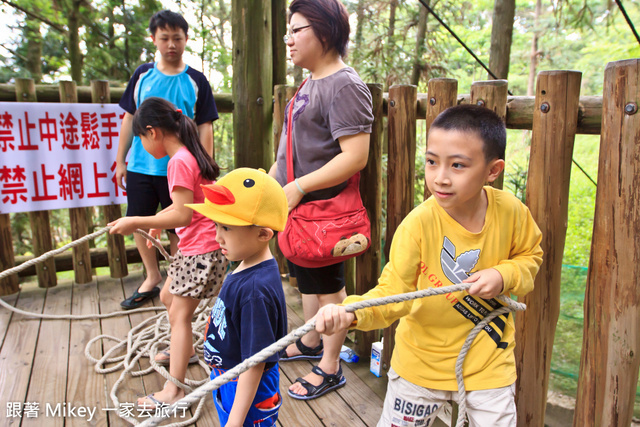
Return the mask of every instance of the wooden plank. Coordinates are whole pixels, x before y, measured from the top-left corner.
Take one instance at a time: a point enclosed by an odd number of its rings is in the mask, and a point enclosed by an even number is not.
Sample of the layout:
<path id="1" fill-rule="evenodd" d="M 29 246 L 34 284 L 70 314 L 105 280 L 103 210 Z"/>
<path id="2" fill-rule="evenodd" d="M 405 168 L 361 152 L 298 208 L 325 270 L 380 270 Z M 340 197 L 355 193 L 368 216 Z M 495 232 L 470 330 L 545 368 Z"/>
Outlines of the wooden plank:
<path id="1" fill-rule="evenodd" d="M 347 380 L 346 385 L 342 388 L 338 389 L 337 393 L 343 400 L 359 417 L 365 425 L 376 426 L 382 412 L 383 404 L 383 400 L 372 390 L 366 384 L 361 378 L 352 371 L 348 363 L 342 361 L 343 374 Z M 297 362 L 285 362 L 280 364 L 282 370 L 286 370 L 288 381 L 293 382 L 298 376 L 303 377 L 308 373 L 313 365 L 308 362 L 301 361 Z M 303 325 L 304 321 L 292 310 L 288 310 L 288 322 L 290 331 Z M 298 364 L 302 369 L 307 371 L 300 375 L 292 378 L 293 373 L 289 366 L 291 364 Z M 294 403 L 301 402 L 291 398 L 287 398 Z M 288 386 L 283 392 L 288 396 L 286 392 Z M 322 401 L 323 397 L 316 401 Z"/>
<path id="2" fill-rule="evenodd" d="M 291 398 L 288 394 L 288 389 L 292 384 L 291 380 L 287 376 L 282 369 L 283 364 L 280 364 L 280 380 L 279 389 L 283 400 L 283 404 L 279 412 L 279 416 L 278 420 L 281 425 L 285 427 L 291 426 L 308 427 L 315 427 L 324 425 L 312 409 L 306 403 Z M 285 364 L 294 363 L 301 363 L 299 362 L 285 362 Z"/>
<path id="3" fill-rule="evenodd" d="M 8 330 L 8 327 L 13 315 L 13 311 L 8 309 L 2 308 L 0 310 L 0 349 L 2 346 Z M 2 298 L 4 302 L 14 307 L 19 295 L 20 294 L 16 293 L 9 296 Z"/>
<path id="4" fill-rule="evenodd" d="M 14 313 L 8 327 L 0 352 L 0 395 L 0 408 L 7 408 L 7 404 L 16 402 L 21 404 L 25 403 L 30 376 L 32 376 L 32 366 L 40 325 L 40 320 Z M 45 298 L 46 290 L 37 287 L 36 283 L 22 284 L 22 289 L 18 297 L 16 307 L 29 312 L 42 313 Z"/>
<path id="5" fill-rule="evenodd" d="M 544 262 L 535 279 L 533 291 L 521 299 L 527 306 L 527 310 L 516 314 L 516 344 L 515 352 L 518 377 L 516 395 L 519 425 L 542 425 L 544 421 L 552 349 L 560 307 L 560 294 L 562 263 L 567 224 L 571 163 L 577 120 L 577 109 L 582 73 L 571 71 L 544 71 L 539 73 L 536 88 L 536 112 L 534 116 L 526 199 L 532 215 L 542 232 L 541 246 L 544 253 Z"/>
<path id="6" fill-rule="evenodd" d="M 106 279 L 98 282 L 100 313 L 108 313 L 121 310 L 120 303 L 124 298 L 123 285 L 121 279 Z M 118 399 L 121 404 L 135 404 L 138 397 L 146 395 L 143 381 L 138 377 L 127 377 L 120 386 L 118 392 Z M 102 333 L 120 338 L 125 338 L 132 326 L 128 316 L 105 319 L 101 319 L 101 325 Z M 122 372 L 120 370 L 115 372 L 104 375 L 106 385 L 104 401 L 107 402 L 109 407 L 113 407 L 113 403 L 110 396 L 112 388 Z M 108 418 L 109 426 L 128 426 L 129 424 L 120 418 L 116 412 L 111 411 L 107 414 Z M 104 346 L 105 352 L 116 343 L 105 341 Z M 131 277 L 130 280 L 139 279 Z M 134 415 L 138 412 L 134 410 Z"/>
<path id="7" fill-rule="evenodd" d="M 640 362 L 640 294 L 637 289 L 640 272 L 640 210 L 638 204 L 640 193 L 638 178 L 640 174 L 640 115 L 637 110 L 640 97 L 640 59 L 633 59 L 608 63 L 604 74 L 602 135 L 600 149 L 594 226 L 585 300 L 583 347 L 578 386 L 577 404 L 573 426 L 628 426 L 632 420 Z"/>
<path id="8" fill-rule="evenodd" d="M 42 425 L 45 418 L 47 426 L 64 426 L 63 410 L 66 400 L 67 371 L 69 351 L 69 338 L 70 320 L 42 320 L 40 327 L 35 355 L 32 366 L 32 374 L 29 381 L 28 392 L 26 402 L 37 402 L 40 410 L 38 417 L 23 417 L 21 426 L 37 426 Z M 47 291 L 45 296 L 44 313 L 49 314 L 62 315 L 71 313 L 71 280 Z M 79 406 L 86 406 L 84 402 L 78 402 Z M 49 407 L 52 414 L 47 413 Z M 88 414 L 84 421 L 88 420 Z"/>
<path id="9" fill-rule="evenodd" d="M 15 265 L 15 256 L 13 246 L 13 242 L 11 234 L 10 219 L 10 214 L 0 214 L 0 271 L 4 271 L 11 268 Z M 16 293 L 19 291 L 19 282 L 17 274 L 12 275 L 0 280 L 0 296 L 8 295 Z"/>
<path id="10" fill-rule="evenodd" d="M 293 405 L 308 405 L 318 417 L 324 425 L 341 427 L 346 426 L 354 427 L 357 426 L 367 426 L 360 418 L 358 413 L 351 407 L 344 400 L 339 393 L 331 392 L 319 398 L 307 401 L 299 401 L 288 397 L 286 403 Z M 306 376 L 314 365 L 308 361 L 293 361 L 280 364 L 281 370 L 287 377 L 289 381 L 294 382 L 296 378 Z M 349 386 L 348 383 L 345 387 Z"/>
<path id="11" fill-rule="evenodd" d="M 106 426 L 108 412 L 104 409 L 113 407 L 105 397 L 105 381 L 103 375 L 95 372 L 93 364 L 85 357 L 84 352 L 86 345 L 89 341 L 102 333 L 99 319 L 91 319 L 87 320 L 75 320 L 71 322 L 69 345 L 69 362 L 67 386 L 67 401 L 78 406 L 82 405 L 97 409 L 91 425 Z M 71 314 L 78 315 L 100 314 L 99 303 L 98 284 L 104 277 L 97 277 L 95 282 L 84 284 L 75 284 L 73 288 Z M 84 426 L 88 424 L 85 420 L 68 418 L 65 426 Z M 103 356 L 101 343 L 95 343 L 91 349 L 91 354 L 96 358 Z"/>

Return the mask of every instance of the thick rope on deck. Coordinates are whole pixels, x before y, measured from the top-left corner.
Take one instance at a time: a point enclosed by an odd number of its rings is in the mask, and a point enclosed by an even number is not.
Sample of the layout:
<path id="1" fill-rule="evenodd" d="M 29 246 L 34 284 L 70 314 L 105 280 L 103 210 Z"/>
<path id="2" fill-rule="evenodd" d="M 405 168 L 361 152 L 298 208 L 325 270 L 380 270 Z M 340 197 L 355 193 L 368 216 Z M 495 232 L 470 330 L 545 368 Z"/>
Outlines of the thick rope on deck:
<path id="1" fill-rule="evenodd" d="M 55 315 L 38 313 L 25 311 L 10 305 L 0 298 L 0 305 L 15 313 L 30 317 L 49 320 L 93 320 L 110 318 L 144 312 L 166 310 L 164 306 L 147 307 L 123 311 L 119 311 L 103 314 L 75 315 Z M 99 230 L 67 244 L 61 247 L 29 260 L 15 267 L 6 270 L 0 273 L 0 280 L 24 270 L 31 266 L 42 262 L 49 258 L 97 237 L 107 232 L 112 226 L 107 226 Z M 151 236 L 143 230 L 138 229 L 135 232 L 144 236 L 161 252 L 165 259 L 171 262 L 173 258 L 169 255 L 159 241 Z"/>
<path id="2" fill-rule="evenodd" d="M 315 328 L 315 318 L 244 361 L 208 383 L 200 387 L 182 399 L 167 407 L 165 413 L 160 416 L 154 416 L 143 422 L 140 426 L 156 426 L 165 418 L 179 409 L 190 406 L 210 392 L 220 387 L 249 369 L 265 360 L 272 355 L 284 349 Z M 459 392 L 459 412 L 457 425 L 464 425 L 466 417 L 466 393 L 463 378 L 463 363 L 469 348 L 480 331 L 494 318 L 505 313 L 526 310 L 526 305 L 515 301 L 505 296 L 501 295 L 496 297 L 507 305 L 494 310 L 473 328 L 463 345 L 456 364 L 456 376 Z M 347 312 L 353 312 L 359 309 L 407 301 L 415 299 L 467 290 L 471 286 L 470 282 L 438 288 L 431 288 L 399 295 L 384 297 L 361 301 L 345 306 Z"/>

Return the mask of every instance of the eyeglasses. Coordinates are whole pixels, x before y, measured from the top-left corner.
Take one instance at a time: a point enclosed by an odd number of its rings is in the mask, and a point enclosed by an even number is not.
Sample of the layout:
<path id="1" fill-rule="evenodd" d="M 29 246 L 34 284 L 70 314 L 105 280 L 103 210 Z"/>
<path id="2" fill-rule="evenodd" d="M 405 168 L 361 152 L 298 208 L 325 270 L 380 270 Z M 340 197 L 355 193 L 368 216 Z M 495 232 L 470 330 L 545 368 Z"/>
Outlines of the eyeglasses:
<path id="1" fill-rule="evenodd" d="M 291 29 L 289 33 L 283 36 L 283 40 L 285 44 L 287 44 L 289 40 L 295 38 L 295 35 L 300 31 L 307 28 L 311 27 L 311 25 L 305 25 L 307 26 L 298 27 L 294 29 Z"/>

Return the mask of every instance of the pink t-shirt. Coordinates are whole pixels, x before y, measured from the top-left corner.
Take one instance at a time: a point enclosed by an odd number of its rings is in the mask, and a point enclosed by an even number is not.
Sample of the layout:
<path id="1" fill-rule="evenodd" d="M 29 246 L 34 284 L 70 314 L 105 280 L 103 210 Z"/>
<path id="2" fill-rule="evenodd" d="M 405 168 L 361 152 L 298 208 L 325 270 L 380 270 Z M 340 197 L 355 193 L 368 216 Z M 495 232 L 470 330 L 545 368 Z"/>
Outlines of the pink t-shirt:
<path id="1" fill-rule="evenodd" d="M 185 188 L 193 192 L 193 203 L 204 203 L 204 195 L 200 185 L 207 185 L 213 182 L 202 178 L 196 159 L 185 147 L 181 147 L 168 162 L 167 176 L 170 194 L 176 186 Z M 192 222 L 187 227 L 176 228 L 176 232 L 180 239 L 178 247 L 184 255 L 190 256 L 204 254 L 219 249 L 220 245 L 215 241 L 216 233 L 215 225 L 212 220 L 193 210 Z"/>

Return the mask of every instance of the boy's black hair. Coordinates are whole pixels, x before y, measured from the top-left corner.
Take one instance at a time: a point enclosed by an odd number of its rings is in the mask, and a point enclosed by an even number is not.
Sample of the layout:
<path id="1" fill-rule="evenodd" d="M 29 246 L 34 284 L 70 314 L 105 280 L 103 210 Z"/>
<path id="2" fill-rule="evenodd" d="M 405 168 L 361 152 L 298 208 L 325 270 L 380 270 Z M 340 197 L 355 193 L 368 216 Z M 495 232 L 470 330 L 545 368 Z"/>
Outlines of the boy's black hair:
<path id="1" fill-rule="evenodd" d="M 482 141 L 484 145 L 483 150 L 487 162 L 496 159 L 505 159 L 506 137 L 506 130 L 505 125 L 501 118 L 493 111 L 485 107 L 472 104 L 461 104 L 447 109 L 438 115 L 431 125 L 431 129 L 437 128 L 444 130 L 475 133 Z"/>
<path id="2" fill-rule="evenodd" d="M 158 28 L 165 28 L 182 29 L 188 38 L 188 29 L 189 27 L 187 22 L 182 15 L 172 11 L 168 10 L 163 10 L 156 13 L 150 18 L 149 25 L 149 30 L 151 34 L 155 36 L 155 34 Z"/>
<path id="3" fill-rule="evenodd" d="M 212 181 L 216 180 L 219 175 L 219 166 L 205 150 L 200 141 L 197 127 L 194 121 L 180 111 L 170 102 L 162 98 L 156 97 L 148 97 L 140 106 L 136 111 L 132 120 L 132 133 L 137 136 L 144 135 L 149 131 L 148 127 L 153 127 L 161 129 L 165 132 L 171 132 L 175 134 L 181 142 L 195 158 L 201 172 L 201 176 Z"/>

